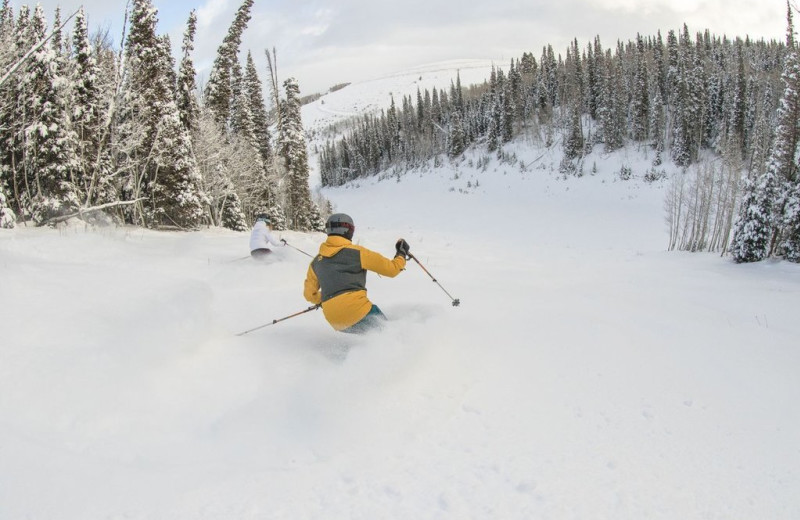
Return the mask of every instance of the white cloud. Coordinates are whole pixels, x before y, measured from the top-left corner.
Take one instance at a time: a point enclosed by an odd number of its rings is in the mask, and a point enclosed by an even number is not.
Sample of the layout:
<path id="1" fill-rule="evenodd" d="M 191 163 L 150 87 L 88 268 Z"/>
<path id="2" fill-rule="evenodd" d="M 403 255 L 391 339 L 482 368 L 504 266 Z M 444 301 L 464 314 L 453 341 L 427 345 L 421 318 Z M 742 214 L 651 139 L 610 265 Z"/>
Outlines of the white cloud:
<path id="1" fill-rule="evenodd" d="M 422 62 L 463 58 L 495 59 L 504 63 L 524 51 L 532 51 L 538 58 L 544 45 L 551 44 L 557 53 L 563 53 L 568 43 L 575 37 L 582 46 L 598 34 L 606 46 L 633 38 L 637 33 L 648 35 L 680 28 L 686 22 L 691 32 L 709 29 L 713 34 L 782 40 L 785 30 L 785 3 L 777 0 L 758 2 L 751 0 L 546 0 L 495 0 L 491 2 L 465 2 L 461 0 L 405 0 L 402 6 L 387 0 L 291 0 L 287 1 L 255 1 L 248 29 L 243 36 L 242 52 L 252 51 L 261 71 L 267 70 L 263 50 L 276 48 L 282 78 L 293 74 L 307 93 L 323 90 L 336 83 L 371 78 L 376 72 L 385 73 Z M 242 0 L 152 0 L 159 7 L 160 31 L 169 33 L 174 44 L 178 44 L 190 10 L 198 7 L 198 30 L 195 46 L 195 63 L 202 78 L 210 64 Z M 49 17 L 58 3 L 64 12 L 85 3 L 91 26 L 111 25 L 113 38 L 120 34 L 126 0 L 40 0 Z M 23 2 L 11 0 L 16 7 Z"/>
<path id="2" fill-rule="evenodd" d="M 232 9 L 230 8 L 231 0 L 208 0 L 205 4 L 197 9 L 197 21 L 198 27 L 211 27 L 223 14 Z"/>

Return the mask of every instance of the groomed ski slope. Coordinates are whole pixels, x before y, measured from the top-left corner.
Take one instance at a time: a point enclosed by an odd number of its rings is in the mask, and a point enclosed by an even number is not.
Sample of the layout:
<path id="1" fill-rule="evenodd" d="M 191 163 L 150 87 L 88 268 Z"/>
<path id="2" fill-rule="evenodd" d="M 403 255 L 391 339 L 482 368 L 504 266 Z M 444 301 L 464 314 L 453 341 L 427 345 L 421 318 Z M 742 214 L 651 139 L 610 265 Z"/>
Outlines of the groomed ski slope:
<path id="1" fill-rule="evenodd" d="M 268 266 L 246 260 L 248 234 L 215 229 L 191 233 L 169 233 L 132 229 L 0 229 L 0 332 L 0 519 L 63 520 L 110 519 L 618 519 L 795 519 L 800 517 L 799 321 L 800 271 L 796 264 L 771 261 L 739 266 L 717 255 L 668 252 L 662 205 L 666 185 L 616 180 L 620 156 L 598 156 L 598 174 L 562 180 L 551 170 L 557 159 L 519 145 L 509 148 L 529 169 L 492 160 L 484 172 L 472 166 L 483 155 L 472 153 L 460 164 L 324 192 L 356 221 L 356 242 L 388 255 L 401 235 L 424 265 L 462 305 L 453 308 L 447 295 L 414 263 L 396 279 L 368 277 L 369 296 L 393 319 L 383 332 L 358 338 L 334 333 L 315 311 L 238 338 L 235 334 L 307 308 L 301 293 L 308 257 L 283 247 Z M 283 232 L 290 244 L 313 254 L 324 235 Z M 646 168 L 627 158 L 636 173 Z"/>

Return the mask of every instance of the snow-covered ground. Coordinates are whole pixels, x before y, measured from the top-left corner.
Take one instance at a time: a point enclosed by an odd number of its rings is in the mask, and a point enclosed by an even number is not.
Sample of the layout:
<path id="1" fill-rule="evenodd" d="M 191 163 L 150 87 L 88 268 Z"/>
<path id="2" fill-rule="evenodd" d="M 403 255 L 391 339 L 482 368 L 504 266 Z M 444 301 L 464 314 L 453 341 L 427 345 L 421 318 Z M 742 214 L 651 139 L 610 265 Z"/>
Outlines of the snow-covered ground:
<path id="1" fill-rule="evenodd" d="M 718 255 L 668 252 L 663 206 L 665 185 L 616 178 L 622 161 L 640 177 L 648 162 L 632 152 L 596 157 L 597 174 L 563 180 L 556 172 L 559 158 L 519 143 L 508 148 L 517 161 L 503 164 L 472 150 L 462 162 L 323 192 L 337 208 L 355 218 L 357 242 L 390 256 L 396 238 L 406 237 L 414 254 L 461 305 L 453 308 L 449 297 L 415 263 L 394 279 L 369 276 L 369 295 L 392 318 L 384 331 L 360 337 L 337 334 L 314 311 L 239 337 L 235 334 L 308 308 L 301 292 L 309 258 L 291 248 L 280 248 L 267 266 L 247 259 L 248 234 L 215 229 L 191 233 L 85 228 L 0 230 L 0 519 L 437 519 L 800 519 L 800 377 L 799 265 L 773 261 L 738 266 Z M 324 235 L 282 232 L 291 245 L 313 254 Z"/>

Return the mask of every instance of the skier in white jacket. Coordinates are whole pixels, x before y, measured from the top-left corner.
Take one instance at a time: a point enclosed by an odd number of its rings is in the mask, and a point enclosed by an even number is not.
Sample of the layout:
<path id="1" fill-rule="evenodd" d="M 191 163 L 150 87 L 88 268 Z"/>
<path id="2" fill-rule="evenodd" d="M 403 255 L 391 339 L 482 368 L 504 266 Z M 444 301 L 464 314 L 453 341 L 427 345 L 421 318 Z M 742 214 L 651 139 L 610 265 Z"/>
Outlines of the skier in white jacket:
<path id="1" fill-rule="evenodd" d="M 286 240 L 282 238 L 279 242 L 272 234 L 272 226 L 268 215 L 264 214 L 259 214 L 257 218 L 250 235 L 250 241 L 251 257 L 256 260 L 264 260 L 272 253 L 268 246 L 270 245 L 277 246 L 286 246 Z"/>

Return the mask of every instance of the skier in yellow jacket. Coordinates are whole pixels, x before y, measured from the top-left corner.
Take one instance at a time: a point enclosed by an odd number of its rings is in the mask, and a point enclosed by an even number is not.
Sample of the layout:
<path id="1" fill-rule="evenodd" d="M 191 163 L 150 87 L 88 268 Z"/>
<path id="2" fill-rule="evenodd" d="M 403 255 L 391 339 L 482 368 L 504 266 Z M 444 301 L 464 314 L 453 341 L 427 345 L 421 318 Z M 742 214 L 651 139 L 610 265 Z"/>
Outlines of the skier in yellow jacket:
<path id="1" fill-rule="evenodd" d="M 410 247 L 404 239 L 397 240 L 395 257 L 391 260 L 375 252 L 351 242 L 355 228 L 350 216 L 340 213 L 329 216 L 326 225 L 327 240 L 320 246 L 319 253 L 312 261 L 308 269 L 304 287 L 304 298 L 314 304 L 321 304 L 324 316 L 335 330 L 350 333 L 361 333 L 380 325 L 386 318 L 379 308 L 368 300 L 366 288 L 366 271 L 372 271 L 385 276 L 394 277 L 404 270 Z"/>

